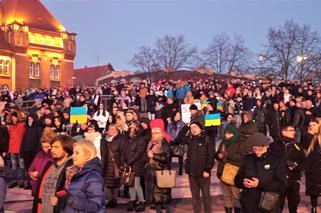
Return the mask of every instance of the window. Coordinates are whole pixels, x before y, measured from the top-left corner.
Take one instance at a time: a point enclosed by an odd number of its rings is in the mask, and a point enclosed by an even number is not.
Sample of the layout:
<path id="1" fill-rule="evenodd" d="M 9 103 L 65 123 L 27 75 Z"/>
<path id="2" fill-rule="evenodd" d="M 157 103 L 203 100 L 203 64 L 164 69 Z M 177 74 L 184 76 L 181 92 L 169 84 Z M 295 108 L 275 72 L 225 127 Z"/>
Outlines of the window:
<path id="1" fill-rule="evenodd" d="M 8 60 L 4 62 L 2 74 L 7 75 L 9 75 L 9 62 L 10 64 L 9 60 Z"/>
<path id="2" fill-rule="evenodd" d="M 54 66 L 56 65 L 51 64 L 50 67 L 50 78 L 52 79 L 56 79 L 60 78 L 60 66 L 58 65 Z"/>
<path id="3" fill-rule="evenodd" d="M 4 66 L 4 60 L 0 60 L 0 74 L 3 74 Z"/>
<path id="4" fill-rule="evenodd" d="M 56 65 L 55 70 L 55 78 L 60 78 L 60 66 L 58 65 Z"/>
<path id="5" fill-rule="evenodd" d="M 29 64 L 29 77 L 34 77 L 34 64 L 35 63 L 31 62 Z"/>
<path id="6" fill-rule="evenodd" d="M 40 75 L 40 64 L 38 61 L 36 64 L 35 62 L 34 71 L 34 77 L 39 77 Z"/>
<path id="7" fill-rule="evenodd" d="M 55 66 L 54 65 L 50 65 L 50 78 L 52 78 L 52 80 L 55 76 Z"/>

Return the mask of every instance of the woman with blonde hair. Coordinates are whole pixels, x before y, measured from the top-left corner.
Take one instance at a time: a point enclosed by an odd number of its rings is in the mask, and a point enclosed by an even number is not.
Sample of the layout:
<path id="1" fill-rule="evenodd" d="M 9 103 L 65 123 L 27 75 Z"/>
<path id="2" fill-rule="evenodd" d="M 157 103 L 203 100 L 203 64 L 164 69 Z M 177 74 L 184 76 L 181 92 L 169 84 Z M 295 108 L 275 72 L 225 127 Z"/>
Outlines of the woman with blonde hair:
<path id="1" fill-rule="evenodd" d="M 128 125 L 126 123 L 126 119 L 124 115 L 119 113 L 119 115 L 118 113 L 115 119 L 116 121 L 116 125 L 118 130 L 121 135 L 126 135 L 128 130 Z"/>
<path id="2" fill-rule="evenodd" d="M 308 147 L 306 151 L 307 158 L 306 161 L 305 166 L 306 188 L 306 195 L 310 196 L 311 202 L 311 213 L 317 213 L 318 198 L 321 194 L 321 128 L 318 124 L 316 127 L 315 123 L 320 124 L 317 120 L 312 120 L 309 124 L 309 134 L 313 135 L 311 142 Z"/>
<path id="3" fill-rule="evenodd" d="M 96 155 L 96 149 L 92 142 L 85 140 L 74 143 L 72 159 L 73 159 L 73 166 L 66 171 L 67 175 L 66 176 L 65 189 L 56 193 L 56 196 L 51 198 L 51 204 L 59 209 L 59 212 L 67 213 L 70 212 L 94 212 L 101 213 L 105 212 L 104 203 L 104 187 L 102 175 L 102 167 L 99 159 Z"/>

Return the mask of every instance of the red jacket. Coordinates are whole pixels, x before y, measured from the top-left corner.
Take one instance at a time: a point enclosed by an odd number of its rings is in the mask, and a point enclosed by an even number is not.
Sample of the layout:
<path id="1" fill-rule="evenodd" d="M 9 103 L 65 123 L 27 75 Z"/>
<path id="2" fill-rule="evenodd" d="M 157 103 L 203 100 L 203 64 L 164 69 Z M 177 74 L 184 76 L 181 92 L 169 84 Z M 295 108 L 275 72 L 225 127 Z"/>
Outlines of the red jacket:
<path id="1" fill-rule="evenodd" d="M 9 153 L 19 154 L 20 152 L 20 148 L 23 138 L 25 130 L 25 126 L 24 122 L 19 122 L 18 124 L 14 125 L 9 125 L 9 134 L 10 138 L 9 143 Z"/>

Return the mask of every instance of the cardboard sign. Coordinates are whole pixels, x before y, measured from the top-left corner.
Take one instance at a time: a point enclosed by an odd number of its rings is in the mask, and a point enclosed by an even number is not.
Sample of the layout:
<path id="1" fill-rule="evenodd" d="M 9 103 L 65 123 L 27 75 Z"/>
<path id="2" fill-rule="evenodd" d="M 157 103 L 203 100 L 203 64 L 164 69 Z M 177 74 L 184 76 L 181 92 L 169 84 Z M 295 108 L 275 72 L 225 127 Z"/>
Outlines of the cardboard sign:
<path id="1" fill-rule="evenodd" d="M 182 104 L 181 107 L 182 121 L 185 123 L 189 123 L 191 118 L 190 108 L 190 104 Z"/>

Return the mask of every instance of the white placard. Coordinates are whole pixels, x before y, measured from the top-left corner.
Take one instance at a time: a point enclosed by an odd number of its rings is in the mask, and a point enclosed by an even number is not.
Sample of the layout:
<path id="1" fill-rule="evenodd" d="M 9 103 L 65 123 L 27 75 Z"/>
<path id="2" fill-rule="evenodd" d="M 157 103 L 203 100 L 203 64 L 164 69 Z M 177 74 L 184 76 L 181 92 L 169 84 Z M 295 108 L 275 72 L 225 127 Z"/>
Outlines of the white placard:
<path id="1" fill-rule="evenodd" d="M 182 104 L 181 107 L 182 121 L 185 123 L 189 123 L 191 118 L 190 108 L 190 104 Z"/>

